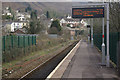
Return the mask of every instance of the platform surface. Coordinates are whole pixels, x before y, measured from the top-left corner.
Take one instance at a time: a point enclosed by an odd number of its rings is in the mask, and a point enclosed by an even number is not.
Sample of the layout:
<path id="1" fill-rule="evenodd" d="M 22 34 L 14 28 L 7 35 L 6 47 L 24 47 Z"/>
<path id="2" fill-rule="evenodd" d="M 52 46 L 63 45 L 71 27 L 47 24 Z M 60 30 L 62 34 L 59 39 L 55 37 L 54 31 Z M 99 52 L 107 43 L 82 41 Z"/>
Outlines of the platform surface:
<path id="1" fill-rule="evenodd" d="M 118 79 L 117 72 L 113 67 L 107 68 L 109 67 L 103 66 L 100 65 L 101 61 L 101 55 L 95 47 L 91 47 L 91 45 L 87 43 L 88 42 L 82 40 L 79 45 L 79 46 L 74 54 L 75 55 L 71 58 L 70 59 L 72 60 L 69 60 L 70 55 L 68 58 L 69 59 L 66 59 L 63 63 L 53 75 L 52 79 L 53 78 L 64 78 L 62 79 L 66 78 L 70 79 L 77 78 L 82 79 L 80 78 L 98 79 L 102 78 L 102 80 L 106 79 L 111 80 L 116 80 Z M 61 74 L 63 75 L 58 77 L 56 76 L 61 75 Z M 64 65 L 67 64 L 69 65 L 66 66 Z M 68 63 L 68 61 L 70 61 L 69 64 Z M 64 72 L 62 71 L 63 69 L 64 71 Z"/>

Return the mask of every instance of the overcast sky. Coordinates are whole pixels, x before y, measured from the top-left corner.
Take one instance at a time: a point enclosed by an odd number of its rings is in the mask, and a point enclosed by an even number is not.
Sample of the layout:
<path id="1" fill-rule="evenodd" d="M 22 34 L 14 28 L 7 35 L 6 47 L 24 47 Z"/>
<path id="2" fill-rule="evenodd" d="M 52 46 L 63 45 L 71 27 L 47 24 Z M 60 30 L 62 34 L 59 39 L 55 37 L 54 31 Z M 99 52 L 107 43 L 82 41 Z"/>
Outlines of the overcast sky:
<path id="1" fill-rule="evenodd" d="M 0 1 L 5 2 L 90 2 L 90 1 L 94 2 L 98 1 L 96 2 L 102 2 L 103 0 L 1 0 Z M 120 0 L 105 0 L 103 1 L 117 1 L 118 2 Z"/>

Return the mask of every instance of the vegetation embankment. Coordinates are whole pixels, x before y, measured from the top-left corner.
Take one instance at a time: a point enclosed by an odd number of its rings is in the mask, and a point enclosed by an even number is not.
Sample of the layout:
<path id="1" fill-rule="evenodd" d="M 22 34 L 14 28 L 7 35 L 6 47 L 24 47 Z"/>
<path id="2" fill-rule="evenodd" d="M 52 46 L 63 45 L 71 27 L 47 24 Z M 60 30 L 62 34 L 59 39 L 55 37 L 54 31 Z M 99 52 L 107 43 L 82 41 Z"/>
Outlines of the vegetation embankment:
<path id="1" fill-rule="evenodd" d="M 38 37 L 37 40 L 37 44 L 32 47 L 34 48 L 30 48 L 33 50 L 31 50 L 27 53 L 24 55 L 20 57 L 18 57 L 15 59 L 5 63 L 3 63 L 3 77 L 10 77 L 12 78 L 17 77 L 17 78 L 29 71 L 34 68 L 38 65 L 44 62 L 51 57 L 52 57 L 58 53 L 60 51 L 70 44 L 74 42 L 75 41 L 70 41 L 69 39 L 61 38 L 63 37 L 55 38 L 49 38 L 48 36 L 42 35 Z M 13 51 L 16 52 L 18 51 Z M 19 54 L 21 54 L 20 52 Z"/>

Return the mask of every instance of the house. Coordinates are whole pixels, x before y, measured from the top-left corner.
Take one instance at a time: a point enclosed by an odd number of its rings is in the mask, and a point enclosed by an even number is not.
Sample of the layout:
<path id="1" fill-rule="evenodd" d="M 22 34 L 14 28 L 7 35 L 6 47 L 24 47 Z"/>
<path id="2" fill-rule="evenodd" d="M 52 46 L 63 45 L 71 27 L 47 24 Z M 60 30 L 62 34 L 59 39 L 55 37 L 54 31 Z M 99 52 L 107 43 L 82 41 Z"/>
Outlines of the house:
<path id="1" fill-rule="evenodd" d="M 31 18 L 31 15 L 29 14 L 25 14 L 26 19 L 27 18 Z"/>
<path id="2" fill-rule="evenodd" d="M 84 18 L 83 20 L 82 18 L 81 23 L 82 24 L 85 26 L 88 24 L 86 22 Z"/>
<path id="3" fill-rule="evenodd" d="M 2 15 L 12 16 L 12 12 L 11 14 L 9 10 L 3 10 L 2 13 Z"/>
<path id="4" fill-rule="evenodd" d="M 2 30 L 3 28 L 6 33 L 12 32 L 11 31 L 11 26 L 12 22 L 2 22 Z"/>
<path id="5" fill-rule="evenodd" d="M 13 15 L 9 12 L 5 14 L 8 16 L 12 16 Z"/>
<path id="6" fill-rule="evenodd" d="M 6 14 L 2 13 L 3 16 Z"/>
<path id="7" fill-rule="evenodd" d="M 7 10 L 9 10 L 9 7 L 4 8 Z"/>
<path id="8" fill-rule="evenodd" d="M 31 15 L 29 13 L 25 12 L 23 13 L 22 13 L 26 19 L 32 18 L 31 17 Z"/>
<path id="9" fill-rule="evenodd" d="M 71 19 L 72 18 L 68 13 L 67 19 Z"/>
<path id="10" fill-rule="evenodd" d="M 41 14 L 40 17 L 40 19 L 45 20 L 46 19 L 46 15 L 45 14 Z"/>
<path id="11" fill-rule="evenodd" d="M 70 17 L 72 16 L 68 16 L 68 17 L 64 19 L 63 17 L 60 21 L 61 26 L 68 26 L 66 25 L 70 24 L 70 27 L 75 27 L 79 26 L 79 25 L 81 21 L 80 19 L 74 19 Z"/>
<path id="12" fill-rule="evenodd" d="M 23 16 L 19 16 L 18 19 L 20 21 L 26 21 L 26 18 Z"/>
<path id="13" fill-rule="evenodd" d="M 13 22 L 6 22 L 3 24 L 3 28 L 7 31 L 5 32 L 13 32 L 18 29 L 22 29 L 24 26 L 27 27 L 28 27 L 28 23 L 26 22 L 17 21 Z"/>
<path id="14" fill-rule="evenodd" d="M 67 25 L 66 24 L 66 22 L 64 18 L 63 17 L 60 21 L 60 25 L 63 26 Z"/>
<path id="15" fill-rule="evenodd" d="M 19 10 L 14 11 L 17 13 L 19 13 Z"/>
<path id="16" fill-rule="evenodd" d="M 23 16 L 21 17 L 25 16 L 21 13 L 16 13 L 16 17 L 18 17 Z"/>
<path id="17" fill-rule="evenodd" d="M 7 7 L 3 10 L 2 11 L 2 15 L 12 16 L 12 14 L 9 9 L 9 7 Z"/>
<path id="18" fill-rule="evenodd" d="M 16 18 L 20 21 L 28 21 L 26 20 L 31 18 L 31 15 L 28 13 L 22 13 L 16 12 Z"/>
<path id="19" fill-rule="evenodd" d="M 13 22 L 11 25 L 12 30 L 10 31 L 14 32 L 14 30 L 23 28 L 24 27 L 28 27 L 27 22 L 21 21 L 15 21 L 17 22 Z"/>

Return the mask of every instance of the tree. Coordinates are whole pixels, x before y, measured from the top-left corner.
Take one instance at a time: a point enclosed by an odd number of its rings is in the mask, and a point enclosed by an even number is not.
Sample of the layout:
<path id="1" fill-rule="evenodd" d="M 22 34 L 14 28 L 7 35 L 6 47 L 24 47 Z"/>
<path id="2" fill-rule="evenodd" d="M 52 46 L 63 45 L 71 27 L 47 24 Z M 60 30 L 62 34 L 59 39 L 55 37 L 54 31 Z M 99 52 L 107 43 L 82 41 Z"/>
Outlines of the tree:
<path id="1" fill-rule="evenodd" d="M 120 32 L 120 3 L 118 2 L 114 2 L 116 3 L 110 3 L 110 28 L 112 32 Z"/>
<path id="2" fill-rule="evenodd" d="M 3 20 L 8 19 L 6 20 L 11 20 L 13 18 L 11 16 L 7 15 L 3 15 L 2 18 Z"/>
<path id="3" fill-rule="evenodd" d="M 31 19 L 30 26 L 31 27 L 27 28 L 28 33 L 31 34 L 37 34 L 43 30 L 44 30 L 44 26 L 45 25 L 41 24 L 40 20 L 37 19 L 37 10 L 35 10 L 31 12 Z"/>
<path id="4" fill-rule="evenodd" d="M 35 10 L 36 11 L 32 11 L 31 14 L 31 18 L 32 20 L 36 20 L 37 18 L 37 11 Z"/>
<path id="5" fill-rule="evenodd" d="M 13 14 L 12 20 L 15 20 L 15 16 Z"/>
<path id="6" fill-rule="evenodd" d="M 12 11 L 10 6 L 8 10 L 10 11 L 11 14 Z"/>
<path id="7" fill-rule="evenodd" d="M 70 24 L 67 24 L 67 27 L 70 27 Z"/>
<path id="8" fill-rule="evenodd" d="M 26 8 L 25 7 L 25 12 L 32 11 L 32 9 L 30 5 Z"/>
<path id="9" fill-rule="evenodd" d="M 48 10 L 46 13 L 46 17 L 49 18 L 50 18 L 50 15 Z"/>
<path id="10" fill-rule="evenodd" d="M 54 20 L 52 23 L 50 28 L 49 31 L 50 34 L 61 34 L 62 28 L 60 25 L 60 24 L 59 20 Z"/>
<path id="11" fill-rule="evenodd" d="M 56 27 L 58 31 L 61 31 L 62 30 L 62 26 L 61 28 L 59 20 L 54 20 L 51 25 L 51 29 L 52 27 Z"/>
<path id="12" fill-rule="evenodd" d="M 31 21 L 30 24 L 30 28 L 28 28 L 28 33 L 31 34 L 37 34 L 42 30 L 42 26 L 38 20 L 38 22 L 34 21 Z"/>

